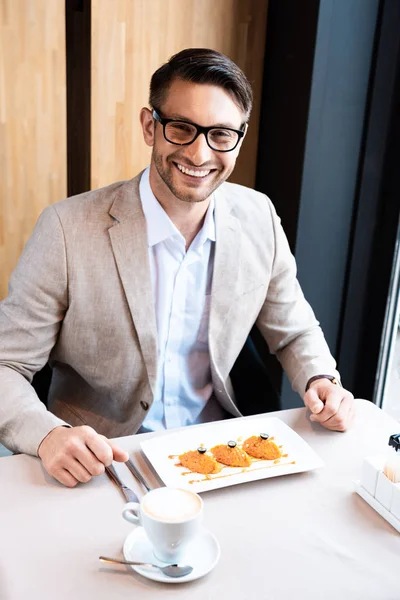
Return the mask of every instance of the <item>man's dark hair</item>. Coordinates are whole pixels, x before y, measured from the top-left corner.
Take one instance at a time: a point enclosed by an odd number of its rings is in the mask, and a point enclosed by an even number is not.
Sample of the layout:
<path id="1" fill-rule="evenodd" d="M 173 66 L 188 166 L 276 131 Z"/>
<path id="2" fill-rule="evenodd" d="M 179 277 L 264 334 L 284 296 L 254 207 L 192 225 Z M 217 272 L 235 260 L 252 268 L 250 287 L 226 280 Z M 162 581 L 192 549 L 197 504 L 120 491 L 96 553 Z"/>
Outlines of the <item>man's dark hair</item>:
<path id="1" fill-rule="evenodd" d="M 156 70 L 151 78 L 149 103 L 152 108 L 160 109 L 171 84 L 175 79 L 201 84 L 210 84 L 222 87 L 230 93 L 232 98 L 245 115 L 245 121 L 249 118 L 252 106 L 252 88 L 247 78 L 241 69 L 228 57 L 214 50 L 205 48 L 188 48 L 172 56 L 169 61 Z"/>

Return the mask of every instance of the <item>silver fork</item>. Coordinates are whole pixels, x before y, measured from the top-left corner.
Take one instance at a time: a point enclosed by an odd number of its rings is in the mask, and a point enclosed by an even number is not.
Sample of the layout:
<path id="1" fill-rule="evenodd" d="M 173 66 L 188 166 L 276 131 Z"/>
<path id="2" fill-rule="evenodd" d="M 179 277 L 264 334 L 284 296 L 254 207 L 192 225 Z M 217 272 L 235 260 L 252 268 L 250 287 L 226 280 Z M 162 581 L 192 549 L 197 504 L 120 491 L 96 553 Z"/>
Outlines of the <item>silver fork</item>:
<path id="1" fill-rule="evenodd" d="M 151 488 L 145 479 L 135 466 L 131 459 L 128 459 L 125 464 L 134 476 L 135 478 L 139 480 L 141 484 L 145 487 L 148 492 Z"/>

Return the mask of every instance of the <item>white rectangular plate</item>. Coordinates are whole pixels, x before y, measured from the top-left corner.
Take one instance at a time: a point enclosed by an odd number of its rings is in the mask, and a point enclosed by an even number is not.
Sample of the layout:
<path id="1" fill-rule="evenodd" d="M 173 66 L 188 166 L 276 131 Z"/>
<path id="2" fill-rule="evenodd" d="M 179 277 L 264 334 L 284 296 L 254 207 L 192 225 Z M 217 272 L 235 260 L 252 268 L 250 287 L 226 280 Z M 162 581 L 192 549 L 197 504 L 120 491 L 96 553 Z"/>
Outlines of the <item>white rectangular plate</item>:
<path id="1" fill-rule="evenodd" d="M 189 427 L 176 433 L 152 438 L 141 443 L 142 450 L 156 471 L 158 475 L 167 487 L 178 487 L 198 492 L 202 492 L 246 482 L 256 480 L 307 471 L 323 466 L 323 462 L 305 441 L 287 425 L 276 417 L 263 417 L 245 420 L 233 419 L 211 423 L 198 427 Z M 235 440 L 239 443 L 249 437 L 262 433 L 268 433 L 281 448 L 282 454 L 288 456 L 282 457 L 276 465 L 273 460 L 254 461 L 251 466 L 246 468 L 236 467 L 225 467 L 220 473 L 207 476 L 195 473 L 191 473 L 184 467 L 175 465 L 179 462 L 178 455 L 190 450 L 195 450 L 202 444 L 208 449 L 218 444 L 224 444 L 231 440 Z"/>

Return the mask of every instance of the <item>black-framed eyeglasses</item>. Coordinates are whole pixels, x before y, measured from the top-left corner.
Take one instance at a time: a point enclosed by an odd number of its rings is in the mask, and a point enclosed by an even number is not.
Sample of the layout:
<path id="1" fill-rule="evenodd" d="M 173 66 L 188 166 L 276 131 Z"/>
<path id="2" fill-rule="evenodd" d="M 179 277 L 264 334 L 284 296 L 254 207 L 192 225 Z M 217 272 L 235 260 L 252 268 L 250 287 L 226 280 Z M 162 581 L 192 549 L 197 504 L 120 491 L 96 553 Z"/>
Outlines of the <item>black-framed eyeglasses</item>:
<path id="1" fill-rule="evenodd" d="M 189 145 L 193 143 L 202 132 L 206 139 L 208 145 L 212 150 L 220 152 L 228 152 L 234 150 L 245 133 L 245 130 L 238 130 L 226 127 L 203 127 L 187 121 L 174 119 L 162 118 L 158 112 L 154 109 L 152 114 L 154 119 L 160 123 L 163 127 L 164 138 L 169 142 L 176 145 Z"/>

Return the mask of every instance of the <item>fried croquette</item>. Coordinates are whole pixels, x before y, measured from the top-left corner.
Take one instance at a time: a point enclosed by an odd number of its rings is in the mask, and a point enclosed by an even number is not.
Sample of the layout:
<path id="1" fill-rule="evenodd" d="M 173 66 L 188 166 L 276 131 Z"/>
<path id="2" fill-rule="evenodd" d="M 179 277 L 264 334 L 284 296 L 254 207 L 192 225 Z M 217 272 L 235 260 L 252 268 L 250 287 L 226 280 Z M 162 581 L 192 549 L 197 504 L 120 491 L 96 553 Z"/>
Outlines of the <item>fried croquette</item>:
<path id="1" fill-rule="evenodd" d="M 243 450 L 249 455 L 255 458 L 266 460 L 271 460 L 279 458 L 282 456 L 281 452 L 279 448 L 276 443 L 267 439 L 264 439 L 260 436 L 252 436 L 246 439 L 243 444 Z"/>
<path id="2" fill-rule="evenodd" d="M 202 474 L 215 474 L 221 471 L 222 467 L 213 457 L 208 455 L 203 452 L 202 454 L 197 450 L 192 450 L 184 453 L 179 456 L 180 463 L 191 471 Z"/>
<path id="3" fill-rule="evenodd" d="M 247 454 L 239 447 L 236 445 L 233 447 L 225 444 L 221 444 L 215 446 L 210 450 L 214 457 L 218 462 L 223 464 L 227 466 L 236 467 L 247 467 L 251 465 L 251 460 Z"/>

